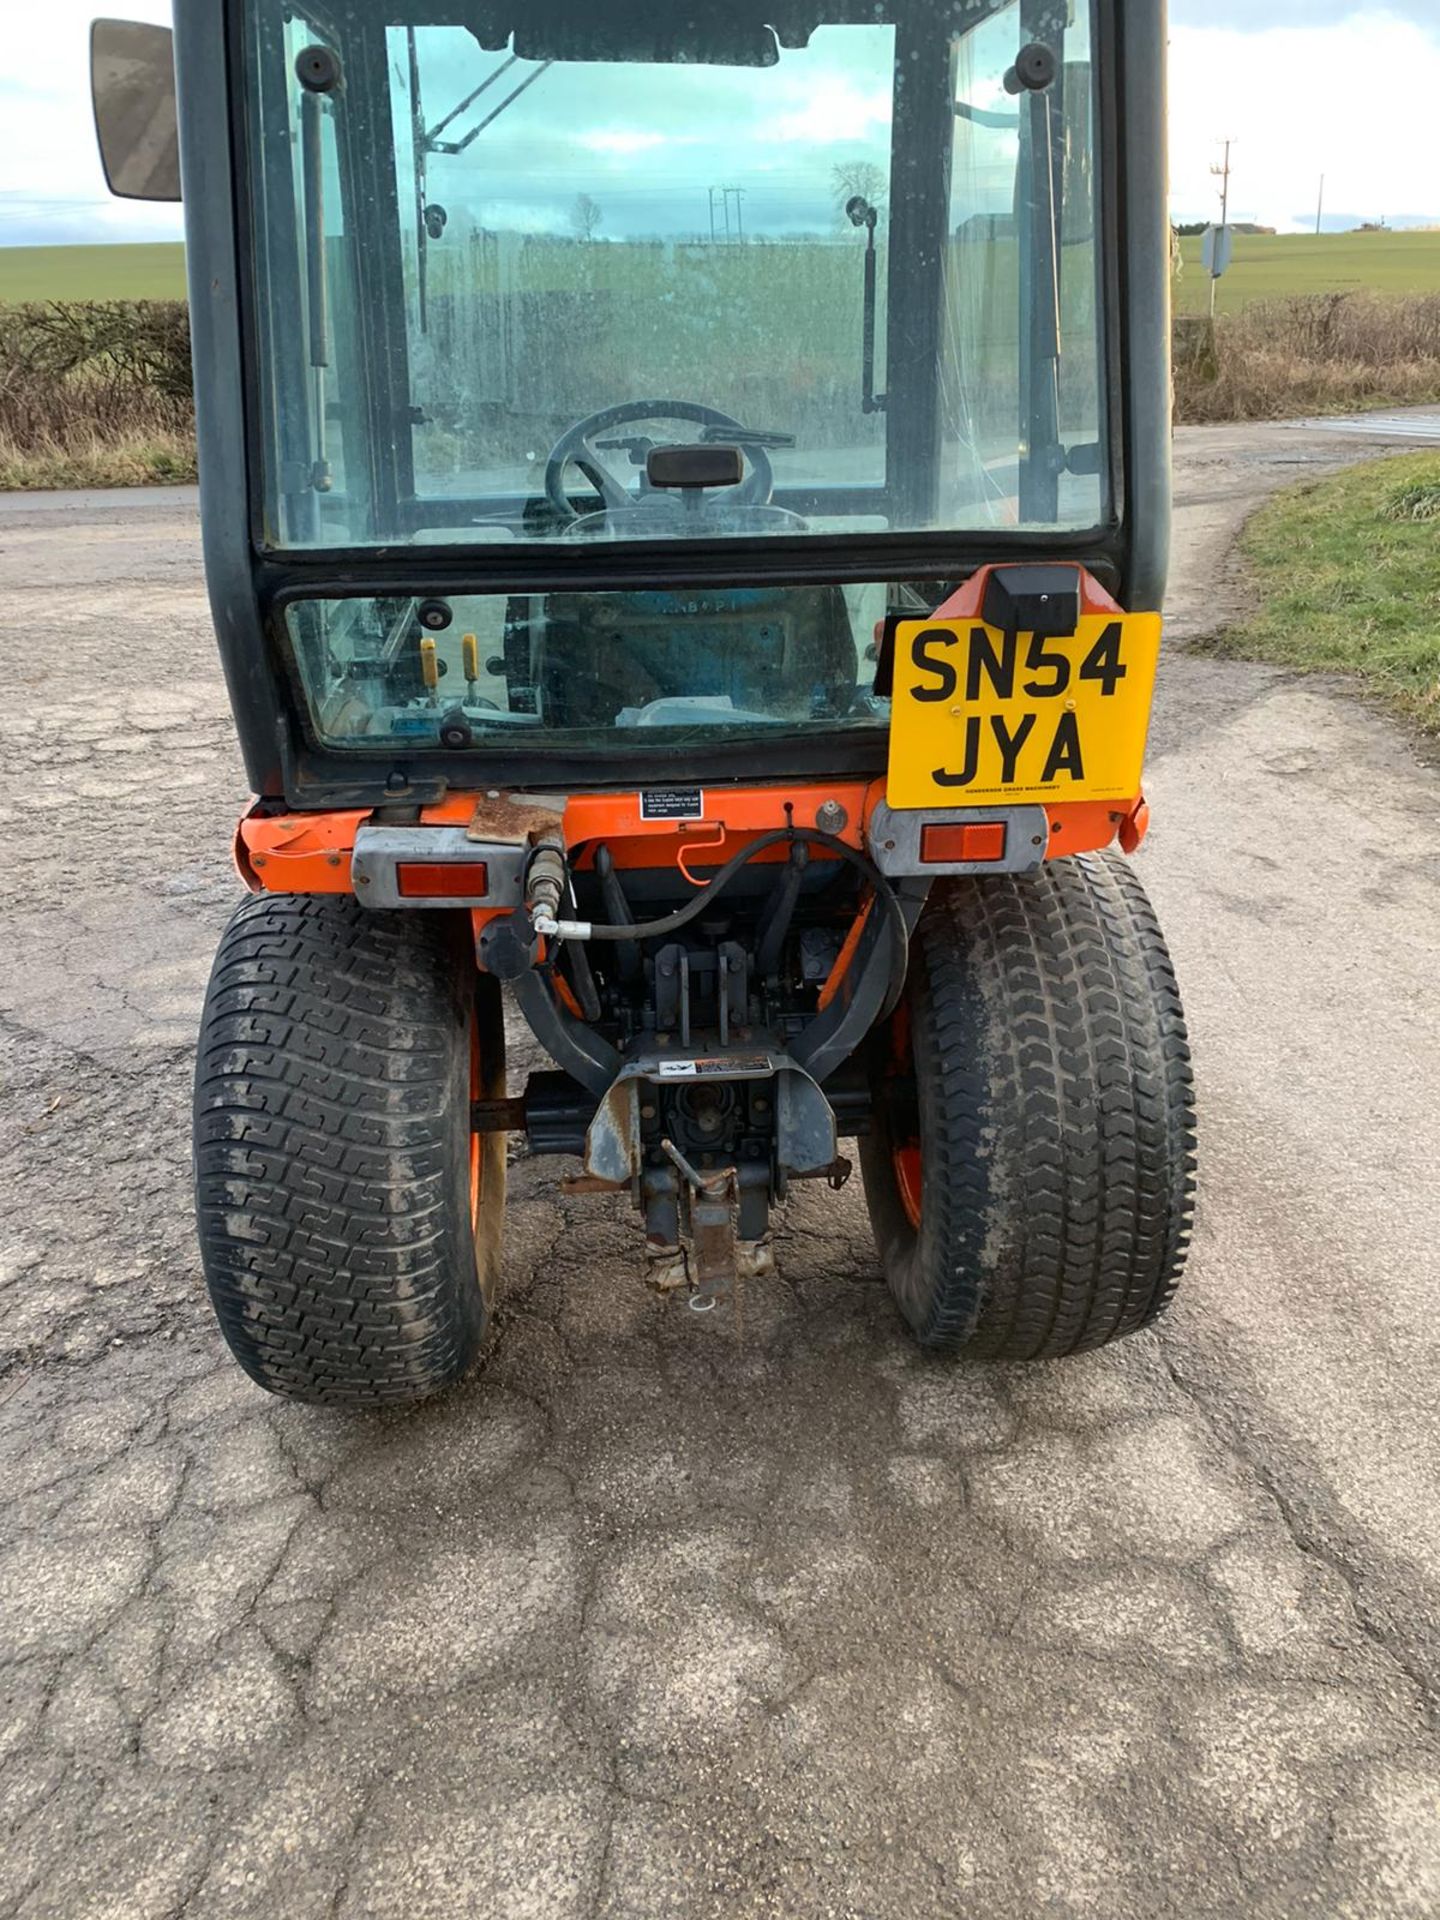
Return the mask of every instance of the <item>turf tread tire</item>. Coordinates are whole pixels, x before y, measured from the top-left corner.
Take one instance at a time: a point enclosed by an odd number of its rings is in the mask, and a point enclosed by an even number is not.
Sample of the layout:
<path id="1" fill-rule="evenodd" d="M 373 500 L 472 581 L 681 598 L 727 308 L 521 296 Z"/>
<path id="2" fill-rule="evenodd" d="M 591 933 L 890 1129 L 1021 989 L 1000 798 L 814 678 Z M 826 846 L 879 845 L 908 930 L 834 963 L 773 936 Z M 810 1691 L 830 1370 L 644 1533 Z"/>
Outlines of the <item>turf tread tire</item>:
<path id="1" fill-rule="evenodd" d="M 504 1199 L 504 1136 L 482 1135 L 479 1220 L 470 1210 L 471 1033 L 478 1031 L 484 1095 L 504 1092 L 503 1028 L 498 983 L 476 972 L 462 921 L 448 914 L 368 912 L 346 896 L 261 897 L 241 903 L 220 942 L 203 1011 L 195 1082 L 194 1145 L 197 1223 L 207 1288 L 224 1336 L 239 1363 L 261 1386 L 290 1399 L 346 1406 L 411 1403 L 462 1377 L 477 1355 L 494 1297 Z"/>
<path id="2" fill-rule="evenodd" d="M 860 1147 L 866 1194 L 887 1281 L 922 1345 L 994 1360 L 1043 1360 L 1096 1348 L 1147 1326 L 1170 1304 L 1190 1241 L 1195 1183 L 1194 1099 L 1186 1026 L 1173 968 L 1145 891 L 1128 862 L 1107 853 L 1051 863 L 1034 875 L 951 880 L 936 885 L 915 934 L 908 995 L 923 1170 L 923 1200 L 918 1231 L 904 1210 L 894 1173 L 893 1148 L 904 1114 L 880 1067 L 886 1037 L 875 1046 L 875 1131 Z"/>

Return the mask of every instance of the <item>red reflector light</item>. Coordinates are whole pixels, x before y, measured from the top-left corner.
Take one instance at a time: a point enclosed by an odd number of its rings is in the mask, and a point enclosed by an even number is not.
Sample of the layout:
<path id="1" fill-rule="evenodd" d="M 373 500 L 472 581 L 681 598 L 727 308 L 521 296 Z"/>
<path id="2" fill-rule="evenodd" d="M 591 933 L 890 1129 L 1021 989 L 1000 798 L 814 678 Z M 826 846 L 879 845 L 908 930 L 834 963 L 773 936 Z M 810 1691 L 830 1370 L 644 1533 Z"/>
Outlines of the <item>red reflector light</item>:
<path id="1" fill-rule="evenodd" d="M 957 824 L 931 824 L 923 826 L 921 836 L 921 863 L 932 864 L 988 863 L 1002 861 L 1006 853 L 1007 823 L 1000 821 Z"/>
<path id="2" fill-rule="evenodd" d="M 488 872 L 485 862 L 452 863 L 400 862 L 396 869 L 398 894 L 406 898 L 474 898 L 484 896 L 488 890 Z"/>

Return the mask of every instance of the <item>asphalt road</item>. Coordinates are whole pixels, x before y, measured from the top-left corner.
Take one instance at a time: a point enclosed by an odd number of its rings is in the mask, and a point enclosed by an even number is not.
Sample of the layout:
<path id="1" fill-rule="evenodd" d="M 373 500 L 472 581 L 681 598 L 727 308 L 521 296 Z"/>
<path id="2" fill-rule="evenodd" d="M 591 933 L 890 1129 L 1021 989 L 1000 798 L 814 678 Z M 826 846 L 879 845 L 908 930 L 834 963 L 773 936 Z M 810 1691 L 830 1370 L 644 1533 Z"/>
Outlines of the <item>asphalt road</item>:
<path id="1" fill-rule="evenodd" d="M 1378 1920 L 1439 1912 L 1440 1276 L 1440 781 L 1398 730 L 1341 688 L 1172 650 L 1163 673 L 1150 782 L 1157 824 L 1141 865 L 1170 931 L 1193 1019 L 1203 1118 L 1202 1218 L 1187 1289 L 1161 1332 L 1065 1367 L 981 1371 L 926 1361 L 902 1337 L 877 1276 L 859 1194 L 805 1196 L 784 1220 L 780 1280 L 750 1286 L 746 1344 L 644 1293 L 631 1217 L 605 1202 L 558 1200 L 546 1168 L 515 1164 L 503 1325 L 479 1377 L 418 1413 L 356 1419 L 276 1405 L 225 1360 L 198 1285 L 187 1172 L 190 1045 L 211 950 L 236 894 L 226 847 L 244 792 L 204 609 L 190 496 L 0 498 L 3 643 L 0 1001 L 0 1335 L 1 1913 L 100 1916 L 724 1917 Z M 1242 590 L 1226 550 L 1247 507 L 1306 468 L 1375 451 L 1361 440 L 1266 427 L 1182 436 L 1176 636 L 1203 633 Z"/>

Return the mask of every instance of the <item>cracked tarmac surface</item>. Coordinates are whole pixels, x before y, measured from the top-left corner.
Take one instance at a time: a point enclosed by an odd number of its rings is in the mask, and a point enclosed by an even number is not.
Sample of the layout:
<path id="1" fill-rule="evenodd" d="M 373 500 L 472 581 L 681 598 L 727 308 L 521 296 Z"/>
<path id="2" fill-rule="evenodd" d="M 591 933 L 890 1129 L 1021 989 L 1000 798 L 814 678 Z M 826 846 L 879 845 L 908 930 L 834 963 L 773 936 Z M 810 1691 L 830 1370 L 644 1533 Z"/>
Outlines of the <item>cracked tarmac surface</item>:
<path id="1" fill-rule="evenodd" d="M 269 1401 L 226 1360 L 200 1289 L 188 1204 L 189 1052 L 213 944 L 236 896 L 227 846 L 244 794 L 203 598 L 191 496 L 0 498 L 6 677 L 0 996 L 0 1658 L 0 1913 L 30 1916 L 604 1917 L 929 1916 L 1382 1920 L 1440 1912 L 1440 1749 L 1436 1743 L 1440 1130 L 1440 781 L 1393 726 L 1332 685 L 1174 651 L 1164 667 L 1149 786 L 1158 824 L 1140 862 L 1173 942 L 1195 1034 L 1202 1121 L 1202 1218 L 1187 1286 L 1159 1334 L 1063 1367 L 979 1370 L 929 1361 L 907 1344 L 880 1284 L 859 1193 L 807 1193 L 782 1216 L 779 1279 L 749 1284 L 744 1342 L 643 1292 L 637 1224 L 610 1202 L 559 1198 L 545 1163 L 514 1163 L 503 1318 L 478 1375 L 418 1412 L 347 1418 Z M 1182 435 L 1176 631 L 1194 637 L 1237 587 L 1223 557 L 1246 506 L 1304 466 L 1363 455 L 1356 443 L 1254 427 Z"/>

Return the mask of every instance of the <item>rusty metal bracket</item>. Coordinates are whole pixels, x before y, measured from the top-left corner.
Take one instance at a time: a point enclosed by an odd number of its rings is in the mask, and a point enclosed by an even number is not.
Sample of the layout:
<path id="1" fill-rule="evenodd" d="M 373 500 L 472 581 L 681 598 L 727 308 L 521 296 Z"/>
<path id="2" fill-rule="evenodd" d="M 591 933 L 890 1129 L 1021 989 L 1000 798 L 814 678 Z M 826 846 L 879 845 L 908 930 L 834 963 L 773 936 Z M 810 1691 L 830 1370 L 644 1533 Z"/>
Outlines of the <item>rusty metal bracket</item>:
<path id="1" fill-rule="evenodd" d="M 609 1195 L 628 1191 L 631 1183 L 617 1183 L 597 1178 L 588 1174 L 580 1173 L 563 1175 L 558 1185 L 561 1193 L 567 1196 L 582 1196 Z"/>
<path id="2" fill-rule="evenodd" d="M 563 824 L 564 798 L 558 795 L 549 801 L 540 796 L 492 790 L 477 795 L 474 811 L 465 831 L 466 837 L 475 842 L 493 840 L 518 845 L 532 842 L 548 833 L 556 833 Z"/>
<path id="3" fill-rule="evenodd" d="M 610 1084 L 597 1090 L 589 1079 L 583 1083 L 603 1095 L 588 1128 L 584 1158 L 587 1171 L 617 1183 L 640 1174 L 644 1148 L 640 1123 L 640 1084 L 659 1086 L 774 1080 L 778 1153 L 781 1167 L 794 1177 L 828 1173 L 836 1155 L 836 1119 L 827 1096 L 804 1068 L 783 1052 L 759 1049 L 712 1049 L 697 1059 L 675 1048 L 642 1050 L 623 1062 Z M 517 983 L 517 995 L 532 991 L 527 980 Z M 577 1067 L 568 1059 L 561 1062 L 578 1079 Z"/>
<path id="4" fill-rule="evenodd" d="M 735 1298 L 738 1306 L 734 1207 L 738 1194 L 736 1169 L 729 1167 L 702 1175 L 668 1138 L 659 1143 L 692 1190 L 689 1207 L 691 1247 L 694 1255 L 693 1290 L 687 1303 L 694 1312 L 709 1312 L 723 1299 Z"/>

